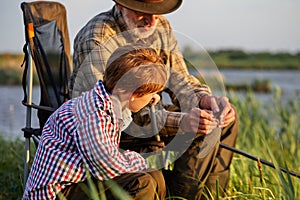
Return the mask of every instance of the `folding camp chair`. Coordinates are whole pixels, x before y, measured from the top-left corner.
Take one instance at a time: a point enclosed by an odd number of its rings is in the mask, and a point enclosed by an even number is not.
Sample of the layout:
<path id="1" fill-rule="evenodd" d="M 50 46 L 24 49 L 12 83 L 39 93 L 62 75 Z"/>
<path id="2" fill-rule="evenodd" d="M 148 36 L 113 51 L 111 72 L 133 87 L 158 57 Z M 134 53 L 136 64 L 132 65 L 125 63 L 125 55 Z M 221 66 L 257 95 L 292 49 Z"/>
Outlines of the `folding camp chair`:
<path id="1" fill-rule="evenodd" d="M 43 127 L 49 116 L 64 102 L 69 99 L 68 86 L 68 81 L 71 70 L 69 33 L 68 32 L 66 12 L 65 8 L 62 4 L 55 2 L 37 1 L 35 2 L 22 2 L 21 7 L 23 14 L 25 29 L 25 36 L 26 42 L 23 49 L 25 55 L 23 64 L 25 64 L 22 82 L 24 93 L 24 99 L 22 102 L 26 107 L 26 127 L 22 129 L 24 133 L 25 140 L 24 169 L 24 183 L 26 183 L 29 170 L 30 156 L 30 138 L 37 144 Z M 40 91 L 40 99 L 39 106 L 32 101 L 33 92 L 32 88 L 33 84 L 33 77 L 34 65 L 38 76 Z M 38 114 L 39 124 L 39 128 L 31 128 L 31 119 L 32 109 L 36 109 Z"/>

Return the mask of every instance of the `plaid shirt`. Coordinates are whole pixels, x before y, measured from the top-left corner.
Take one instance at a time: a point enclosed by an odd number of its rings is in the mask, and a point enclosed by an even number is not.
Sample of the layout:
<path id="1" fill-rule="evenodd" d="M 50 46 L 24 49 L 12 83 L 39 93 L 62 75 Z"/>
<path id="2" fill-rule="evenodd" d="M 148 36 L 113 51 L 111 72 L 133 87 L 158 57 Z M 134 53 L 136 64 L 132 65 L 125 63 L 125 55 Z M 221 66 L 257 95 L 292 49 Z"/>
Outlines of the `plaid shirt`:
<path id="1" fill-rule="evenodd" d="M 181 107 L 182 112 L 188 111 L 191 108 L 199 105 L 199 101 L 202 96 L 210 93 L 210 89 L 205 85 L 199 83 L 199 80 L 189 74 L 178 44 L 168 20 L 163 16 L 159 17 L 156 30 L 153 35 L 146 39 L 141 39 L 131 34 L 126 29 L 126 24 L 119 10 L 114 6 L 110 11 L 99 14 L 89 21 L 79 32 L 74 40 L 73 71 L 70 82 L 70 88 L 73 97 L 79 96 L 83 92 L 91 89 L 97 80 L 103 80 L 106 63 L 111 54 L 120 46 L 139 43 L 145 44 L 157 50 L 157 52 L 163 59 L 169 70 L 170 75 L 167 87 L 170 94 L 171 99 L 174 104 Z M 167 128 L 177 130 L 179 126 L 182 113 L 175 113 L 167 112 L 158 116 L 158 122 L 168 122 L 165 126 Z M 160 116 L 166 116 L 168 119 L 159 119 Z M 172 130 L 169 132 L 175 132 Z"/>
<path id="2" fill-rule="evenodd" d="M 105 91 L 101 81 L 98 81 L 94 89 L 82 94 L 80 97 L 72 99 L 64 104 L 54 113 L 50 117 L 45 125 L 25 189 L 23 199 L 55 199 L 56 195 L 69 184 L 81 182 L 87 179 L 87 171 L 94 177 L 100 180 L 104 180 L 111 179 L 124 173 L 141 171 L 147 167 L 146 161 L 138 153 L 130 151 L 120 152 L 118 148 L 120 137 L 120 133 L 118 129 L 117 117 L 113 109 L 111 99 Z"/>

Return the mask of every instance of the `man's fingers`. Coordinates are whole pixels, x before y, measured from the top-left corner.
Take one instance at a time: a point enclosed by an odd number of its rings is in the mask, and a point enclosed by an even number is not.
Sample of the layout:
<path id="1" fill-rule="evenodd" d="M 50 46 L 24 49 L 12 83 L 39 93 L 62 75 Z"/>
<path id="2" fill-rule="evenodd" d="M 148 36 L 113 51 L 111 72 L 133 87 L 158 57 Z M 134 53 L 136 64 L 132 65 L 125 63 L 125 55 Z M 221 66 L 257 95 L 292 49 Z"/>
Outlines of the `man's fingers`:
<path id="1" fill-rule="evenodd" d="M 207 134 L 211 132 L 212 130 L 218 126 L 218 122 L 215 120 L 213 120 L 213 121 L 201 118 L 197 120 L 191 120 L 189 125 L 193 132 L 197 134 Z"/>
<path id="2" fill-rule="evenodd" d="M 193 108 L 190 113 L 191 118 L 195 119 L 196 120 L 203 119 L 212 120 L 213 118 L 213 112 L 209 110 L 204 110 L 197 108 Z"/>
<path id="3" fill-rule="evenodd" d="M 183 123 L 182 126 L 182 130 L 188 132 L 192 132 L 198 134 L 206 134 L 210 132 L 213 128 L 217 127 L 218 124 L 216 120 L 213 116 L 213 115 L 212 111 L 204 110 L 202 110 L 198 108 L 193 108 L 190 113 L 186 114 L 184 117 Z"/>
<path id="4" fill-rule="evenodd" d="M 233 108 L 231 108 L 224 118 L 222 122 L 222 123 L 219 124 L 219 125 L 221 128 L 226 126 L 230 124 L 231 122 L 235 120 L 235 112 Z"/>
<path id="5" fill-rule="evenodd" d="M 220 112 L 220 109 L 218 105 L 217 101 L 215 97 L 212 97 L 211 100 L 211 111 L 212 109 L 213 113 L 217 113 Z"/>

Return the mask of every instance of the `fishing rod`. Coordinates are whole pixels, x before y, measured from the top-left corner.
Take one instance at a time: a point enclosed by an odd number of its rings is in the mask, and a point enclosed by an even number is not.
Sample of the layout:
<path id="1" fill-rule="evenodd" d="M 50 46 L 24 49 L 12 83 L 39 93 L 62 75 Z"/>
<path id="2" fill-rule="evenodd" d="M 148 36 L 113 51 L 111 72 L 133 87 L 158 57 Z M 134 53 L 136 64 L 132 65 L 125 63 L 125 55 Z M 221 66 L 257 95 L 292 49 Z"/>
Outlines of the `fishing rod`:
<path id="1" fill-rule="evenodd" d="M 273 163 L 262 159 L 258 157 L 252 155 L 248 153 L 237 149 L 229 146 L 225 144 L 220 143 L 220 147 L 231 151 L 239 154 L 256 161 L 266 165 L 275 169 L 276 169 L 276 167 Z M 216 110 L 214 113 L 215 116 L 217 116 L 217 119 L 220 119 L 220 111 L 221 113 L 219 106 L 214 98 L 213 98 L 211 102 L 212 106 L 214 109 L 212 110 Z M 298 178 L 300 178 L 300 174 L 297 174 L 296 172 L 288 170 L 285 168 L 279 166 L 278 168 L 283 172 L 287 173 Z"/>
<path id="2" fill-rule="evenodd" d="M 248 158 L 261 163 L 268 166 L 273 168 L 276 169 L 276 167 L 273 163 L 268 161 L 252 155 L 248 153 L 241 150 L 239 150 L 235 148 L 222 143 L 220 143 L 220 147 L 233 152 L 244 156 Z M 151 122 L 155 135 L 157 141 L 161 141 L 160 138 L 158 129 L 157 124 L 155 113 L 155 108 L 153 104 L 150 108 L 150 113 L 152 122 Z M 300 174 L 299 174 L 294 171 L 288 170 L 285 168 L 279 166 L 278 168 L 283 172 L 289 174 L 298 178 L 300 178 Z M 165 162 L 165 168 L 167 168 L 168 162 L 167 160 L 170 152 L 168 150 L 167 155 Z"/>
<path id="3" fill-rule="evenodd" d="M 248 153 L 237 149 L 229 146 L 225 144 L 221 143 L 220 142 L 220 147 L 226 149 L 235 153 L 237 153 L 251 159 L 256 161 L 261 162 L 261 163 L 273 168 L 276 169 L 276 167 L 273 163 L 262 159 L 258 157 L 252 155 Z M 282 171 L 298 178 L 300 178 L 300 174 L 298 174 L 294 171 L 286 170 L 288 169 L 279 166 L 278 168 Z"/>
<path id="4" fill-rule="evenodd" d="M 152 128 L 154 132 L 155 136 L 155 139 L 159 142 L 161 142 L 161 139 L 159 135 L 159 131 L 157 125 L 156 117 L 155 112 L 155 106 L 153 105 L 151 105 L 150 110 L 151 122 Z M 164 160 L 162 160 L 162 162 L 164 166 L 165 169 L 168 169 L 168 163 L 169 165 L 168 161 L 170 156 L 170 151 L 167 151 Z"/>

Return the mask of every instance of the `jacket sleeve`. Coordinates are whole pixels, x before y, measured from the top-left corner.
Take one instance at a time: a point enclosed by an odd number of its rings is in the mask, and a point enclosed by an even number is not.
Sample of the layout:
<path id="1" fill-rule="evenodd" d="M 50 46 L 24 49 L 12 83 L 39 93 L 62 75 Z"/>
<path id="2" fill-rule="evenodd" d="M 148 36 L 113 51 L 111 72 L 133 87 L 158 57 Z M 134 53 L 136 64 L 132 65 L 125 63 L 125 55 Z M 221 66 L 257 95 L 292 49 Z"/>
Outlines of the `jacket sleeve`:
<path id="1" fill-rule="evenodd" d="M 76 55 L 74 52 L 73 64 L 74 68 L 72 74 L 70 78 L 70 89 L 72 94 L 72 98 L 79 96 L 83 92 L 87 91 L 93 88 L 94 84 L 99 80 L 103 80 L 106 63 L 108 59 L 111 54 L 115 49 L 114 48 L 110 49 L 108 46 L 104 46 L 100 44 L 95 40 L 88 40 L 79 44 L 76 50 Z"/>
<path id="2" fill-rule="evenodd" d="M 173 104 L 174 104 L 180 108 L 182 112 L 188 112 L 191 108 L 199 106 L 199 102 L 202 97 L 208 94 L 211 94 L 211 91 L 208 85 L 205 84 L 200 81 L 200 77 L 196 77 L 190 74 L 187 67 L 187 63 L 191 63 L 185 59 L 178 45 L 177 39 L 176 39 L 171 28 L 168 36 L 169 40 L 169 48 L 164 53 L 166 58 L 165 63 L 169 66 L 170 74 L 166 92 L 169 94 Z"/>

